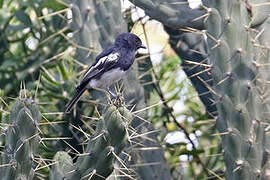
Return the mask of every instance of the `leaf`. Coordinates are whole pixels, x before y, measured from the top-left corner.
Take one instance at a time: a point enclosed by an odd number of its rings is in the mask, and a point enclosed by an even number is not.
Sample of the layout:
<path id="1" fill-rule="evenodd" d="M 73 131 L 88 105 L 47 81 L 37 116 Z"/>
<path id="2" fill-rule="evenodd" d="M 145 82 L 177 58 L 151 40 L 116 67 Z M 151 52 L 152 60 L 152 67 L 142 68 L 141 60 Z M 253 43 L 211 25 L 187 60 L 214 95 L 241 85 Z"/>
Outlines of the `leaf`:
<path id="1" fill-rule="evenodd" d="M 67 74 L 66 69 L 62 61 L 58 63 L 58 67 L 61 75 L 63 79 L 63 80 L 67 80 L 68 79 L 68 75 Z"/>
<path id="2" fill-rule="evenodd" d="M 21 10 L 19 10 L 15 12 L 15 17 L 25 25 L 28 27 L 30 27 L 32 24 L 31 20 L 28 14 L 27 14 L 23 11 Z"/>
<path id="3" fill-rule="evenodd" d="M 47 8 L 51 9 L 55 11 L 58 11 L 66 8 L 66 6 L 64 6 L 64 5 L 60 3 L 55 0 L 44 0 L 46 1 L 42 1 L 41 7 L 43 8 Z"/>
<path id="4" fill-rule="evenodd" d="M 4 0 L 0 0 L 0 8 L 4 7 L 3 6 Z"/>

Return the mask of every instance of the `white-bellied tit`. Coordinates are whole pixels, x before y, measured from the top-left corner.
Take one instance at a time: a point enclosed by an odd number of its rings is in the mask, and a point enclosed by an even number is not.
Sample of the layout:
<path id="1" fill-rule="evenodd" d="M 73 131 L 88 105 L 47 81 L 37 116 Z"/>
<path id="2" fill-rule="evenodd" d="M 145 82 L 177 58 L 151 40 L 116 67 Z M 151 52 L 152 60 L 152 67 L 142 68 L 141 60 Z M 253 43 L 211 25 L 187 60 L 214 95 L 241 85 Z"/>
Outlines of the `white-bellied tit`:
<path id="1" fill-rule="evenodd" d="M 75 94 L 72 100 L 67 104 L 65 112 L 66 113 L 70 112 L 73 107 L 80 98 L 86 89 L 97 88 L 101 88 L 106 90 L 112 95 L 114 94 L 109 91 L 109 87 L 124 77 L 127 72 L 134 62 L 136 53 L 138 49 L 142 48 L 146 48 L 142 43 L 141 39 L 136 35 L 131 33 L 121 33 L 116 39 L 113 45 L 106 49 L 100 54 L 96 58 L 96 60 L 85 73 L 80 83 L 76 88 Z"/>

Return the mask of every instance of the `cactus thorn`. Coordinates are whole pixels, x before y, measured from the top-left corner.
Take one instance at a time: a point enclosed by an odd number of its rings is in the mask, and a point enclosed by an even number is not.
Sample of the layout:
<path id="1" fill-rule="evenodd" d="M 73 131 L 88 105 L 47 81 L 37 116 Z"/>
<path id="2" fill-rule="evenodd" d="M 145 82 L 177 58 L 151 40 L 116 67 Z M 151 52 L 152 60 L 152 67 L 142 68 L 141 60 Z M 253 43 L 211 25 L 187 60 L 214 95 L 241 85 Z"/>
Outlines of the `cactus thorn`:
<path id="1" fill-rule="evenodd" d="M 251 83 L 249 81 L 247 84 L 247 89 L 250 90 L 251 88 Z"/>
<path id="2" fill-rule="evenodd" d="M 221 40 L 219 39 L 220 40 L 216 40 L 216 45 L 215 45 L 210 49 L 212 50 L 220 46 L 221 44 Z"/>
<path id="3" fill-rule="evenodd" d="M 87 13 L 89 13 L 91 9 L 90 5 L 89 7 L 88 5 L 86 8 Z"/>
<path id="4" fill-rule="evenodd" d="M 241 48 L 239 48 L 235 51 L 238 53 L 242 53 L 243 51 L 243 49 Z"/>
<path id="5" fill-rule="evenodd" d="M 253 140 L 254 139 L 250 138 L 246 141 L 248 142 L 250 146 L 253 144 Z"/>
<path id="6" fill-rule="evenodd" d="M 230 71 L 229 70 L 226 74 L 226 76 L 231 77 L 232 76 L 232 72 Z"/>
<path id="7" fill-rule="evenodd" d="M 269 131 L 270 127 L 270 125 L 268 125 L 264 130 L 265 132 Z"/>
<path id="8" fill-rule="evenodd" d="M 262 172 L 260 171 L 262 170 L 257 169 L 256 171 L 255 169 L 255 173 L 258 179 L 259 176 L 260 177 Z"/>
<path id="9" fill-rule="evenodd" d="M 230 135 L 233 131 L 231 128 L 228 128 L 228 132 Z"/>
<path id="10" fill-rule="evenodd" d="M 228 23 L 232 22 L 231 21 L 231 17 L 227 16 L 226 18 L 225 16 L 225 19 L 227 22 Z"/>
<path id="11" fill-rule="evenodd" d="M 254 61 L 252 61 L 252 64 L 256 67 L 254 68 L 259 68 L 261 66 L 258 62 Z"/>
<path id="12" fill-rule="evenodd" d="M 243 167 L 244 161 L 242 160 L 236 160 L 236 162 L 235 162 L 237 166 L 233 171 L 234 172 L 239 171 L 237 170 L 241 169 L 242 165 Z"/>
<path id="13" fill-rule="evenodd" d="M 112 154 L 110 153 L 114 153 L 114 149 L 115 150 L 113 146 L 110 146 L 109 148 L 110 150 L 107 155 Z"/>

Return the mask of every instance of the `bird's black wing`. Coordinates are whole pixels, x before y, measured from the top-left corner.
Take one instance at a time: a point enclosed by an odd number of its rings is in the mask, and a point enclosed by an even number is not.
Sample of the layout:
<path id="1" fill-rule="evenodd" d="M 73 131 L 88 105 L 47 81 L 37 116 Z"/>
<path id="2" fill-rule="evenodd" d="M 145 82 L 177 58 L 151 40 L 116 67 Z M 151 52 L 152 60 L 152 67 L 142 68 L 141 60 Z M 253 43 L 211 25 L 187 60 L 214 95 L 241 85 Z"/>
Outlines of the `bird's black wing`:
<path id="1" fill-rule="evenodd" d="M 88 69 L 84 75 L 79 86 L 76 87 L 76 90 L 79 91 L 87 86 L 91 79 L 95 78 L 98 79 L 101 75 L 107 71 L 111 70 L 117 63 L 119 60 L 120 54 L 121 53 L 112 51 L 111 53 L 107 55 L 102 57 Z"/>
<path id="2" fill-rule="evenodd" d="M 91 68 L 97 64 L 99 60 L 106 56 L 107 56 L 111 53 L 113 52 L 114 48 L 114 46 L 110 46 L 110 47 L 101 52 L 96 58 L 94 63 L 90 66 L 86 72 L 85 72 L 83 77 L 85 77 L 85 76 L 89 71 Z"/>

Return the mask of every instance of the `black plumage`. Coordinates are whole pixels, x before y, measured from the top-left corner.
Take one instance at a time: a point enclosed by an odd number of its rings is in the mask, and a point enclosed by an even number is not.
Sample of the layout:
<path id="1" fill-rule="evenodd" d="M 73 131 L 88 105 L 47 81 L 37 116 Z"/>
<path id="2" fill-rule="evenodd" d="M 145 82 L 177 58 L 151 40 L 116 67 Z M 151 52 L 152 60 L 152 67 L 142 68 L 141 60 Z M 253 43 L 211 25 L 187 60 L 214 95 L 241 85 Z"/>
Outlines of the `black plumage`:
<path id="1" fill-rule="evenodd" d="M 134 63 L 136 52 L 139 48 L 146 48 L 142 44 L 140 38 L 134 34 L 130 33 L 121 33 L 116 39 L 113 45 L 106 49 L 100 54 L 96 58 L 96 60 L 85 73 L 80 83 L 76 88 L 75 94 L 73 98 L 66 107 L 65 113 L 69 113 L 74 105 L 80 98 L 86 89 L 95 88 L 99 88 L 108 89 L 110 85 L 122 79 L 126 72 L 132 65 Z"/>

